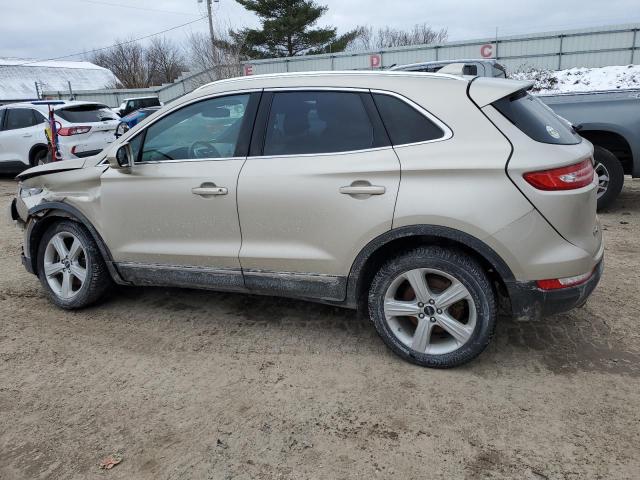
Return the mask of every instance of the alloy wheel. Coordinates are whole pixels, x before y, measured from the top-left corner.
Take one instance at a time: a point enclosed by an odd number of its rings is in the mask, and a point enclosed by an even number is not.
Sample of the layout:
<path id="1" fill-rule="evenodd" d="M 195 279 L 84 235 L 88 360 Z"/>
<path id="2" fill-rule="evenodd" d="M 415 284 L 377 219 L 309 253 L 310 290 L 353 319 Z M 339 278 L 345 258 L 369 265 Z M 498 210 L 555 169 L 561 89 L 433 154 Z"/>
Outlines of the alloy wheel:
<path id="1" fill-rule="evenodd" d="M 597 199 L 601 198 L 606 192 L 609 186 L 610 178 L 609 172 L 607 168 L 601 163 L 597 163 L 595 167 L 595 171 L 598 178 Z"/>
<path id="2" fill-rule="evenodd" d="M 384 309 L 385 319 L 389 328 L 400 342 L 415 351 L 426 354 L 438 355 L 450 353 L 458 349 L 468 342 L 475 330 L 477 318 L 476 307 L 470 292 L 459 280 L 444 271 L 428 268 L 420 268 L 401 273 L 391 283 L 386 292 L 384 300 Z"/>
<path id="3" fill-rule="evenodd" d="M 49 241 L 46 247 L 44 255 L 44 271 L 48 284 L 54 293 L 59 297 L 63 299 L 69 299 L 74 297 L 80 290 L 86 281 L 87 271 L 87 257 L 85 249 L 80 240 L 74 235 L 68 232 L 58 232 Z"/>

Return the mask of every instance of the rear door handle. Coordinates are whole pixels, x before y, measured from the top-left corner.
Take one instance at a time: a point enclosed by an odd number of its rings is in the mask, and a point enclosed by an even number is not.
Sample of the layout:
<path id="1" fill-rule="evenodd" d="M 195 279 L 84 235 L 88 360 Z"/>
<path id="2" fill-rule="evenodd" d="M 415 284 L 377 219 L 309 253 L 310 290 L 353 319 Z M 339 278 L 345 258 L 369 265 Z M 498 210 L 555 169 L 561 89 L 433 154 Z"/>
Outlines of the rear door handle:
<path id="1" fill-rule="evenodd" d="M 228 189 L 224 187 L 219 187 L 212 183 L 203 183 L 200 187 L 196 187 L 192 188 L 192 193 L 204 197 L 216 196 L 227 195 L 228 193 Z"/>
<path id="2" fill-rule="evenodd" d="M 381 195 L 385 193 L 387 189 L 383 186 L 370 185 L 355 185 L 351 184 L 353 185 L 340 187 L 339 191 L 341 194 L 354 195 Z"/>
<path id="3" fill-rule="evenodd" d="M 24 134 L 21 136 L 25 138 L 32 137 L 32 134 L 26 133 L 28 134 Z"/>

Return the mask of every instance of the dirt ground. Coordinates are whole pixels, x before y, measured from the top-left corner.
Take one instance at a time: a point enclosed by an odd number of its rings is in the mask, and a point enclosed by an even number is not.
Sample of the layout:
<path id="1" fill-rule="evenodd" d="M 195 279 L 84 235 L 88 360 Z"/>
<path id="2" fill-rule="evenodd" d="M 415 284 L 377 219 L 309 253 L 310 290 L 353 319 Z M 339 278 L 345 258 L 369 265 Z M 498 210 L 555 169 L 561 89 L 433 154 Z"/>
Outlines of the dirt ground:
<path id="1" fill-rule="evenodd" d="M 405 363 L 387 350 L 370 325 L 348 310 L 284 299 L 170 289 L 117 289 L 103 304 L 77 313 L 55 309 L 45 298 L 36 279 L 20 265 L 21 231 L 4 220 L 0 229 L 0 479 L 274 479 L 413 478 L 625 479 L 640 478 L 640 181 L 629 180 L 615 208 L 601 215 L 606 237 L 606 269 L 602 282 L 584 308 L 533 323 L 515 323 L 506 318 L 500 319 L 495 340 L 485 353 L 468 366 L 448 371 L 427 370 Z M 17 187 L 11 178 L 0 178 L 0 206 L 4 213 Z M 124 461 L 107 472 L 98 468 L 101 458 L 119 451 Z"/>

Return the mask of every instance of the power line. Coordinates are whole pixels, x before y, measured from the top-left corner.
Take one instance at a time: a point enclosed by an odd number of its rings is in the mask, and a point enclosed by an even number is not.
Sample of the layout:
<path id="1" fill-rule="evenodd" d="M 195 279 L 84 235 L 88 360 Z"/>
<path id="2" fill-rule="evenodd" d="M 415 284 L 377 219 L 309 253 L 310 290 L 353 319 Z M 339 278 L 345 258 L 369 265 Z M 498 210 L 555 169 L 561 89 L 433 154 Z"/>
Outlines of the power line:
<path id="1" fill-rule="evenodd" d="M 96 4 L 125 8 L 140 10 L 151 11 L 163 13 L 179 14 L 184 15 L 196 16 L 198 14 L 179 11 L 172 11 L 152 8 L 135 6 L 117 3 L 113 3 L 96 0 L 81 0 L 82 2 Z"/>
<path id="2" fill-rule="evenodd" d="M 112 48 L 133 43 L 172 31 L 192 24 L 204 20 L 208 16 L 204 16 L 192 21 L 179 25 L 157 32 L 141 37 L 99 48 L 87 51 L 79 52 L 57 57 L 35 60 L 19 64 L 14 66 L 21 66 L 36 63 L 57 60 L 63 59 L 80 55 L 98 52 Z"/>

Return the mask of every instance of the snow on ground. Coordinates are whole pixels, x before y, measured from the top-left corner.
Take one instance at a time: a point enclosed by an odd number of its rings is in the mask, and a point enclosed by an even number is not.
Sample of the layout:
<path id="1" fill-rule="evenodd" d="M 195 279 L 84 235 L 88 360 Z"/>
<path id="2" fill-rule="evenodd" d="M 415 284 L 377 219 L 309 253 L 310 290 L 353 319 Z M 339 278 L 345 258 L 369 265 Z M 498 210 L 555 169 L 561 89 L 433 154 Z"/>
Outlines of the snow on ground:
<path id="1" fill-rule="evenodd" d="M 596 91 L 640 88 L 640 65 L 628 65 L 624 66 L 612 66 L 597 68 L 574 68 L 560 71 L 540 70 L 533 69 L 509 74 L 510 78 L 522 80 L 533 80 L 535 83 L 533 91 L 537 93 L 545 94 Z"/>

